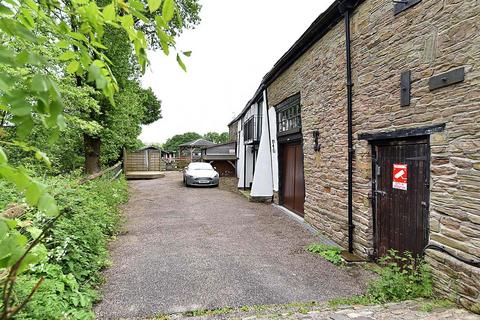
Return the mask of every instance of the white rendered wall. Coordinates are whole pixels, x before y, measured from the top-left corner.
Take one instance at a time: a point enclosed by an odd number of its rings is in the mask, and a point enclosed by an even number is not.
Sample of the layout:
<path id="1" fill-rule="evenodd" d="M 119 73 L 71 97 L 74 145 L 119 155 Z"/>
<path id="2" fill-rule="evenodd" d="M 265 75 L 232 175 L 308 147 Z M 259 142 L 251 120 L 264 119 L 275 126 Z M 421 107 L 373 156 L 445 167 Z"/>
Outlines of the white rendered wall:
<path id="1" fill-rule="evenodd" d="M 244 143 L 243 132 L 241 130 L 238 145 L 238 151 L 237 172 L 239 180 L 238 183 L 238 188 L 248 188 L 253 180 L 253 166 L 254 164 L 253 159 L 252 146 L 249 145 L 245 146 Z"/>
<path id="2" fill-rule="evenodd" d="M 261 106 L 263 110 L 262 114 L 264 115 L 262 118 L 262 130 L 259 145 L 258 156 L 256 160 L 255 173 L 251 192 L 251 196 L 258 197 L 269 197 L 273 195 L 272 174 L 272 164 L 270 150 L 270 141 L 268 121 L 266 114 L 267 114 L 266 105 L 264 102 Z"/>
<path id="3" fill-rule="evenodd" d="M 270 136 L 270 141 L 269 141 L 271 149 L 272 176 L 273 184 L 273 190 L 278 192 L 278 184 L 279 174 L 278 169 L 279 171 L 278 164 L 278 151 L 277 132 L 277 126 L 276 111 L 274 107 L 270 107 L 268 111 L 269 118 Z"/>
<path id="4" fill-rule="evenodd" d="M 244 184 L 244 156 L 245 158 L 244 150 L 244 146 L 243 131 L 239 130 L 239 135 L 237 147 L 237 159 L 238 157 L 237 164 L 237 178 L 239 179 L 237 188 L 243 188 Z"/>

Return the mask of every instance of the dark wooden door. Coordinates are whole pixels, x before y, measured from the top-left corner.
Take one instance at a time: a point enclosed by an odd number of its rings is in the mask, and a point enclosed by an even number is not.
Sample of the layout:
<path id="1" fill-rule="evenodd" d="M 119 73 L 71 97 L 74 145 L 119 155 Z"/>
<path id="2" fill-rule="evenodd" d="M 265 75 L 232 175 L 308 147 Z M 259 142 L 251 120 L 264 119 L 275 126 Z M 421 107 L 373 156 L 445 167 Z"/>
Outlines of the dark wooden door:
<path id="1" fill-rule="evenodd" d="M 282 197 L 281 197 L 283 206 L 302 216 L 304 215 L 304 201 L 305 195 L 304 184 L 303 151 L 301 142 L 282 145 L 282 170 L 281 183 Z"/>
<path id="2" fill-rule="evenodd" d="M 421 254 L 428 241 L 428 217 L 429 195 L 429 168 L 430 150 L 427 138 L 410 139 L 381 142 L 374 146 L 374 182 L 376 225 L 376 241 L 377 257 L 382 257 L 392 248 L 402 253 L 407 251 L 416 256 Z"/>

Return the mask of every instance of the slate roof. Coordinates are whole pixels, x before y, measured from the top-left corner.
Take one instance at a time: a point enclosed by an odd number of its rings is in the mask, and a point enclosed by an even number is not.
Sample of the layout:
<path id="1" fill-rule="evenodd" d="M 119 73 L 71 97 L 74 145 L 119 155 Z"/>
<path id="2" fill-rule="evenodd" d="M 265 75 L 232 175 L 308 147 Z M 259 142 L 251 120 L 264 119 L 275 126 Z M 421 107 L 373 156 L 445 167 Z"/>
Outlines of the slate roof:
<path id="1" fill-rule="evenodd" d="M 179 145 L 179 147 L 188 147 L 199 148 L 212 146 L 216 145 L 216 144 L 210 141 L 203 139 L 198 139 L 193 141 L 192 141 Z"/>

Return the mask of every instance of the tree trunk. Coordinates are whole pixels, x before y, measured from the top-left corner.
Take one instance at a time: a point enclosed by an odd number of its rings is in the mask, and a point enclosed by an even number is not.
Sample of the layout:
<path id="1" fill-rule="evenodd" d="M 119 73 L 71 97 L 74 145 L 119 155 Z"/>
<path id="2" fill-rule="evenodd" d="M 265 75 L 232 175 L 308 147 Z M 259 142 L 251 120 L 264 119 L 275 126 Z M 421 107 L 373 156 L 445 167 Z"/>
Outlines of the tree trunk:
<path id="1" fill-rule="evenodd" d="M 100 158 L 100 153 L 101 139 L 98 137 L 93 137 L 87 134 L 84 134 L 84 142 L 85 164 L 85 174 L 93 174 L 97 173 L 101 171 Z"/>

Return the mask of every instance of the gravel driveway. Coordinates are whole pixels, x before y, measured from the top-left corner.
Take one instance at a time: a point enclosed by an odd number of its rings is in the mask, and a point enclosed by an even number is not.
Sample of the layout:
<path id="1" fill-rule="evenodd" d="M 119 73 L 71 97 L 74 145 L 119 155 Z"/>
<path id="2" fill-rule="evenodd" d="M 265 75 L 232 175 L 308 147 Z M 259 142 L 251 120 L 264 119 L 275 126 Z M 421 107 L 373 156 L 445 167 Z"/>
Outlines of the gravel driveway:
<path id="1" fill-rule="evenodd" d="M 186 188 L 181 184 L 181 173 L 168 173 L 165 178 L 155 180 L 133 181 L 129 182 L 131 197 L 125 209 L 127 234 L 121 235 L 111 246 L 113 266 L 105 272 L 107 282 L 103 288 L 104 300 L 95 307 L 98 319 L 138 318 L 199 309 L 210 309 L 228 306 L 254 305 L 326 300 L 361 293 L 367 275 L 365 271 L 357 269 L 338 268 L 319 257 L 304 251 L 305 246 L 318 240 L 300 224 L 289 217 L 281 210 L 270 205 L 251 203 L 240 195 L 215 188 Z"/>

